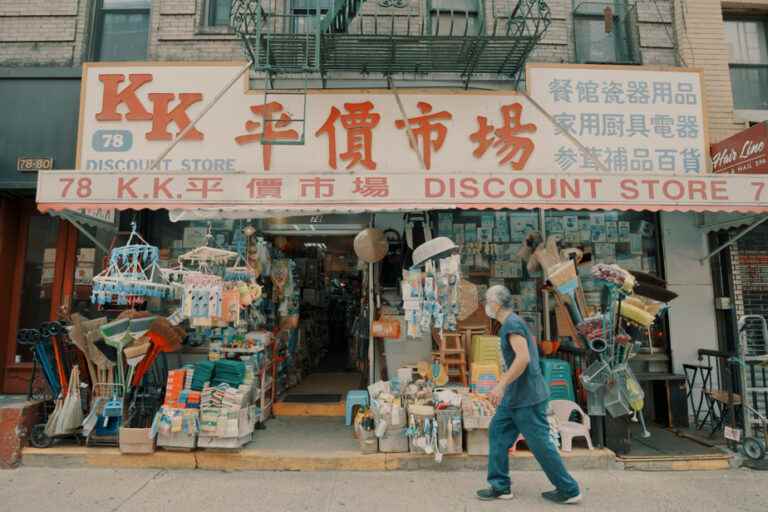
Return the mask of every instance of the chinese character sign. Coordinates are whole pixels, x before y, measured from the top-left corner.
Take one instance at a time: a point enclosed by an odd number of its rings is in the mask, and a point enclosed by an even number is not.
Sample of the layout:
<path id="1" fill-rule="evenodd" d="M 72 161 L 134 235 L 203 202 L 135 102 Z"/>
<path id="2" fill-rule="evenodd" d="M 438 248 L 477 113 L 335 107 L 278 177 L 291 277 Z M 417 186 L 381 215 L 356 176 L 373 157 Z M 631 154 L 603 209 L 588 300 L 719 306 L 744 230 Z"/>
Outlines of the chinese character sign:
<path id="1" fill-rule="evenodd" d="M 531 65 L 528 69 L 527 79 L 531 96 L 550 113 L 557 126 L 557 133 L 569 138 L 559 137 L 555 143 L 545 149 L 555 161 L 557 170 L 568 172 L 580 170 L 606 170 L 620 172 L 645 172 L 695 174 L 707 172 L 708 148 L 701 90 L 701 75 L 694 71 L 656 71 L 610 67 L 585 69 L 565 66 Z M 573 138 L 585 146 L 587 151 L 575 144 Z"/>
<path id="2" fill-rule="evenodd" d="M 307 95 L 248 92 L 246 78 L 223 94 L 213 107 L 207 110 L 228 80 L 239 72 L 239 65 L 225 64 L 155 65 L 100 63 L 85 66 L 78 150 L 78 170 L 127 174 L 145 172 L 203 174 L 185 185 L 185 192 L 205 200 L 221 196 L 221 184 L 208 178 L 229 174 L 249 174 L 245 187 L 251 199 L 280 200 L 286 198 L 286 176 L 302 176 L 296 190 L 300 197 L 321 200 L 332 197 L 339 191 L 333 176 L 351 175 L 352 194 L 362 199 L 397 199 L 391 176 L 435 173 L 463 175 L 612 171 L 619 172 L 697 174 L 706 170 L 705 130 L 699 74 L 688 71 L 652 71 L 566 66 L 529 68 L 528 81 L 532 95 L 545 111 L 513 91 L 449 92 L 426 89 L 401 91 L 402 112 L 392 91 L 309 91 Z M 164 200 L 174 199 L 163 179 L 156 186 Z M 155 161 L 183 131 L 185 135 L 165 158 Z M 585 151 L 574 140 L 580 141 L 589 150 Z M 127 180 L 125 191 L 133 190 Z M 205 115 L 189 127 L 205 111 Z"/>

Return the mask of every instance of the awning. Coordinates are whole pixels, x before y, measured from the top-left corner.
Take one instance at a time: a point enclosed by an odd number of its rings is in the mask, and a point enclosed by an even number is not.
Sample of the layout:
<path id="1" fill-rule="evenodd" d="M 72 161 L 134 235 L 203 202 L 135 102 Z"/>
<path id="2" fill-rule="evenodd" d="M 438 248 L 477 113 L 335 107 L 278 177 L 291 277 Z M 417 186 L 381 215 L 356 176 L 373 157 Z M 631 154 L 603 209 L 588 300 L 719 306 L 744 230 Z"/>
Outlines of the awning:
<path id="1" fill-rule="evenodd" d="M 165 209 L 172 211 L 174 218 L 245 218 L 319 214 L 406 211 L 432 209 L 494 209 L 521 208 L 654 211 L 768 213 L 768 176 L 601 173 L 594 174 L 578 173 L 567 174 L 510 172 L 503 174 L 440 174 L 420 171 L 407 174 L 363 175 L 344 172 L 313 174 L 233 173 L 214 175 L 166 172 L 132 173 L 71 171 L 40 172 L 37 194 L 39 210 L 46 211 L 99 208 L 120 210 Z"/>

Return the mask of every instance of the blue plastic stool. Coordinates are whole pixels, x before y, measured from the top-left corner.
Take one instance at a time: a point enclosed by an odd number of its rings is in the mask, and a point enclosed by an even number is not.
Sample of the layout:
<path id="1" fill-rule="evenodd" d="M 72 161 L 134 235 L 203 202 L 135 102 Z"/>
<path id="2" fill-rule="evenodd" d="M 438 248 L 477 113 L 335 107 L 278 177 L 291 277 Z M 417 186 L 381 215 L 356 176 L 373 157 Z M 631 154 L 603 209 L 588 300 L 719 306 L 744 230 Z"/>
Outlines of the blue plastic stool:
<path id="1" fill-rule="evenodd" d="M 560 359 L 541 359 L 541 365 L 544 378 L 550 390 L 550 399 L 555 400 L 559 399 L 564 400 L 575 401 L 575 393 L 573 381 L 573 374 L 569 363 Z"/>
<path id="2" fill-rule="evenodd" d="M 352 425 L 352 414 L 355 405 L 362 407 L 367 407 L 369 404 L 369 396 L 367 390 L 350 390 L 347 394 L 346 398 L 345 417 L 345 424 L 348 426 Z"/>

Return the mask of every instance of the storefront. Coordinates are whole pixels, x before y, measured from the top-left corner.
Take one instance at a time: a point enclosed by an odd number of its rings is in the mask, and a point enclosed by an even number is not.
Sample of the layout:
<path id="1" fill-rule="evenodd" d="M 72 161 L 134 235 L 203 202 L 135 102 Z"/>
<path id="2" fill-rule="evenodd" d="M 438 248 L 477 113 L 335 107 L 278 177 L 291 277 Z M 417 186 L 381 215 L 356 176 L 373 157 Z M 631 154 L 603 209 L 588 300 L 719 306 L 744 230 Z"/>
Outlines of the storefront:
<path id="1" fill-rule="evenodd" d="M 0 262 L 6 271 L 0 278 L 0 367 L 0 393 L 22 393 L 26 391 L 31 369 L 31 354 L 15 344 L 18 329 L 33 327 L 56 316 L 67 285 L 67 258 L 75 251 L 73 243 L 78 233 L 69 223 L 38 211 L 34 199 L 38 170 L 71 168 L 75 166 L 76 135 L 80 87 L 80 70 L 41 68 L 21 68 L 0 72 L 0 95 L 4 100 L 4 117 L 0 132 Z"/>
<path id="2" fill-rule="evenodd" d="M 121 210 L 124 231 L 131 223 L 147 243 L 143 287 L 126 281 L 125 257 L 94 258 L 95 287 L 81 289 L 83 317 L 115 315 L 135 303 L 157 315 L 184 320 L 186 344 L 173 366 L 198 362 L 193 371 L 170 372 L 161 423 L 187 425 L 189 404 L 216 403 L 215 389 L 184 386 L 212 368 L 199 359 L 224 360 L 235 354 L 248 354 L 246 366 L 233 384 L 258 383 L 259 394 L 250 413 L 265 421 L 271 407 L 312 403 L 311 396 L 328 395 L 334 407 L 347 392 L 369 385 L 377 419 L 398 409 L 390 384 L 416 363 L 439 363 L 430 372 L 438 385 L 455 364 L 442 359 L 450 332 L 456 333 L 465 356 L 455 381 L 479 391 L 493 372 L 479 365 L 474 340 L 494 334 L 478 303 L 489 285 L 504 284 L 540 341 L 558 340 L 559 347 L 541 347 L 564 365 L 550 364 L 560 397 L 581 402 L 593 417 L 643 412 L 640 382 L 644 384 L 648 418 L 670 428 L 687 423 L 688 412 L 679 410 L 681 388 L 673 388 L 675 332 L 667 320 L 666 304 L 615 294 L 605 298 L 604 290 L 649 275 L 667 297 L 661 212 L 765 211 L 764 178 L 708 175 L 706 120 L 702 107 L 700 74 L 690 70 L 530 65 L 527 78 L 530 95 L 501 91 L 311 91 L 307 94 L 256 96 L 238 86 L 222 90 L 222 85 L 241 71 L 238 65 L 166 66 L 104 64 L 86 67 L 76 170 L 40 173 L 37 207 L 52 212 L 87 209 Z M 594 363 L 604 361 L 595 332 L 579 328 L 593 315 L 633 309 L 605 337 L 621 337 L 622 355 L 612 349 L 606 372 L 626 371 L 626 361 L 634 352 L 633 376 L 634 405 L 618 390 L 611 405 Z M 456 259 L 436 265 L 431 279 L 451 284 L 428 291 L 430 269 L 411 270 L 413 251 L 434 237 L 445 237 L 458 247 Z M 195 290 L 169 291 L 191 272 L 211 273 L 220 268 L 215 311 L 194 312 Z M 386 235 L 384 254 L 365 263 L 352 239 L 369 226 Z M 248 313 L 220 324 L 226 296 L 236 291 Z M 482 399 L 468 399 L 463 421 L 482 431 Z M 557 282 L 555 270 L 573 267 L 576 289 Z M 413 412 L 417 425 L 410 435 L 412 443 L 430 422 Z M 320 384 L 315 375 L 328 370 L 347 377 Z M 397 317 L 399 328 L 374 338 L 391 316 Z M 436 399 L 457 407 L 451 394 Z M 195 287 L 214 282 L 194 276 Z M 455 433 L 451 419 L 438 424 Z M 591 369 L 592 389 L 582 376 Z M 629 437 L 626 426 L 615 437 Z"/>

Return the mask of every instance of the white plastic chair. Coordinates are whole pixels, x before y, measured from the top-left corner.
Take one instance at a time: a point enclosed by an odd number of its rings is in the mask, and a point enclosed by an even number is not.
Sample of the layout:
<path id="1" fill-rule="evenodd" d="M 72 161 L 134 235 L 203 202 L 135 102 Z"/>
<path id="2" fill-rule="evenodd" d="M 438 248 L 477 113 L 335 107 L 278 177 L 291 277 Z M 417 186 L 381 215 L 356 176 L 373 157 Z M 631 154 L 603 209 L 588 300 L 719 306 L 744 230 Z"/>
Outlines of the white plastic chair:
<path id="1" fill-rule="evenodd" d="M 572 439 L 579 437 L 585 437 L 588 447 L 591 451 L 593 447 L 590 435 L 590 430 L 591 424 L 589 416 L 574 402 L 566 400 L 551 400 L 550 406 L 558 420 L 558 429 L 560 433 L 562 450 L 568 452 L 572 451 Z M 576 411 L 581 415 L 582 423 L 570 421 L 571 414 Z"/>

